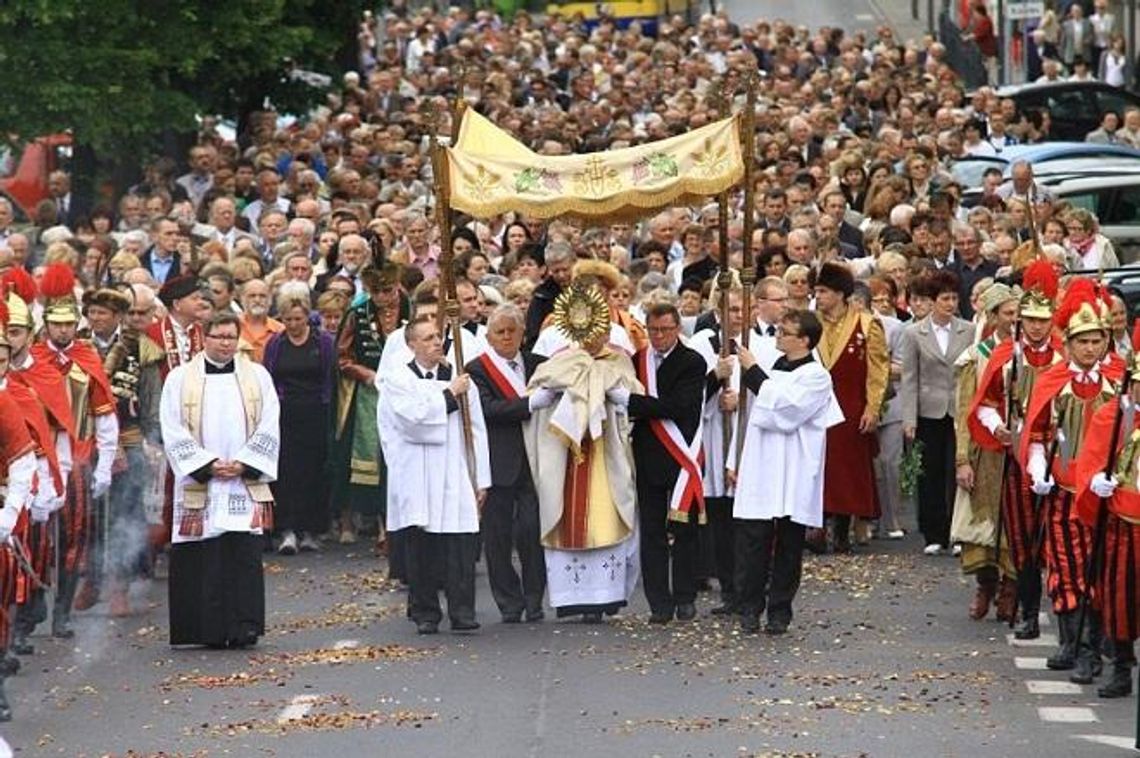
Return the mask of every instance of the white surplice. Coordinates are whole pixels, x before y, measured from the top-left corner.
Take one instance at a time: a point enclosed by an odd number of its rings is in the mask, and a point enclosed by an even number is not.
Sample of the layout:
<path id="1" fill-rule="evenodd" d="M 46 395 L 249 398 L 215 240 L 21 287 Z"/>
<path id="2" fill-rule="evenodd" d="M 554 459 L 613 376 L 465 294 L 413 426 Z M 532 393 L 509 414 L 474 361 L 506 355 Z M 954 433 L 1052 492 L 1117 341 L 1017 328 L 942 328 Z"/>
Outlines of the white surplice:
<path id="1" fill-rule="evenodd" d="M 475 461 L 475 487 L 469 476 L 460 411 L 448 412 L 444 392 L 450 381 L 420 379 L 409 365 L 393 368 L 377 379 L 378 394 L 377 417 L 380 441 L 390 475 L 387 488 L 387 528 L 392 531 L 410 527 L 420 527 L 431 533 L 474 533 L 479 531 L 479 518 L 475 490 L 490 488 L 491 476 L 486 430 L 477 386 L 471 383 L 466 396 L 469 404 Z"/>
<path id="2" fill-rule="evenodd" d="M 834 393 L 830 373 L 815 360 L 789 371 L 772 370 L 753 399 L 739 465 L 735 465 L 735 444 L 731 447 L 730 467 L 738 473 L 733 515 L 737 519 L 771 519 L 789 517 L 795 522 L 810 527 L 821 527 L 823 522 L 823 474 L 827 428 L 843 421 L 843 415 Z"/>
<path id="3" fill-rule="evenodd" d="M 204 375 L 201 416 L 201 445 L 183 421 L 182 397 L 184 384 L 192 372 L 205 373 L 206 360 L 204 354 L 188 363 L 173 369 L 165 382 L 161 396 L 160 417 L 164 449 L 175 476 L 172 542 L 176 543 L 197 541 L 219 536 L 226 532 L 262 533 L 261 527 L 253 528 L 255 510 L 259 507 L 241 478 L 225 479 L 210 478 L 207 486 L 202 537 L 180 535 L 178 527 L 184 514 L 183 505 L 186 485 L 196 483 L 189 475 L 216 460 L 238 461 L 260 472 L 260 482 L 273 482 L 276 478 L 280 445 L 278 396 L 271 377 L 264 368 L 240 355 L 234 361 L 243 361 L 260 390 L 260 414 L 256 429 L 247 431 L 245 423 L 246 414 L 236 372 Z"/>

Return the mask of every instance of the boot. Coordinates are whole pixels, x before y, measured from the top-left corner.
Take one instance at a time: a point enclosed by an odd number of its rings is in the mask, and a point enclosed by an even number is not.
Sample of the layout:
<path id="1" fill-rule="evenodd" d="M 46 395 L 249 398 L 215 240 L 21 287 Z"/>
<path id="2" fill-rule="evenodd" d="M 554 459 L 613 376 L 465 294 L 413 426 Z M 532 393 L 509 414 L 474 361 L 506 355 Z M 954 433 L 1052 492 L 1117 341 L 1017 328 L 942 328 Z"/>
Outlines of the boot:
<path id="1" fill-rule="evenodd" d="M 1132 640 L 1115 640 L 1113 644 L 1113 668 L 1111 676 L 1108 681 L 1097 690 L 1098 697 L 1108 699 L 1130 696 L 1132 692 L 1132 680 L 1131 669 L 1136 661 Z"/>
<path id="2" fill-rule="evenodd" d="M 1022 619 L 1014 628 L 1014 638 L 1020 640 L 1028 640 L 1040 638 L 1040 628 L 1038 615 L 1039 611 L 1033 610 L 1024 612 Z"/>
<path id="3" fill-rule="evenodd" d="M 0 677 L 0 722 L 7 722 L 12 720 L 12 712 L 4 688 L 4 677 Z"/>
<path id="4" fill-rule="evenodd" d="M 980 620 L 985 618 L 988 614 L 997 589 L 995 584 L 984 580 L 979 577 L 974 598 L 970 605 L 968 612 L 969 617 L 974 620 Z"/>
<path id="5" fill-rule="evenodd" d="M 1056 615 L 1060 646 L 1057 652 L 1046 660 L 1047 668 L 1051 670 L 1071 670 L 1075 665 L 1076 647 L 1075 642 L 1076 612 L 1070 612 Z"/>
<path id="6" fill-rule="evenodd" d="M 1017 600 L 1017 590 L 1015 581 L 1008 577 L 1003 577 L 1000 581 L 996 603 L 996 617 L 998 621 L 1009 623 L 1014 621 L 1015 617 Z"/>
<path id="7" fill-rule="evenodd" d="M 73 604 L 73 608 L 78 611 L 85 611 L 90 609 L 98 603 L 100 598 L 100 590 L 94 581 L 89 578 L 83 581 L 82 587 L 76 596 Z"/>
<path id="8" fill-rule="evenodd" d="M 131 612 L 127 591 L 124 586 L 116 586 L 111 591 L 109 612 L 112 617 L 121 618 L 129 616 Z"/>
<path id="9" fill-rule="evenodd" d="M 71 611 L 78 583 L 78 576 L 74 574 L 69 575 L 61 573 L 58 592 L 54 602 L 52 621 L 52 636 L 58 639 L 69 639 L 74 637 L 75 633 L 71 626 Z"/>
<path id="10" fill-rule="evenodd" d="M 22 629 L 16 628 L 13 633 L 13 638 L 9 650 L 17 655 L 32 655 L 35 651 L 35 647 L 28 640 L 28 632 Z"/>
<path id="11" fill-rule="evenodd" d="M 1090 611 L 1086 615 L 1085 628 L 1081 630 L 1080 637 L 1077 641 L 1077 650 L 1075 667 L 1070 677 L 1071 683 L 1084 684 L 1091 684 L 1096 677 L 1101 673 L 1103 666 L 1099 622 L 1095 614 Z M 1077 621 L 1079 625 L 1079 611 L 1073 614 L 1078 617 Z"/>

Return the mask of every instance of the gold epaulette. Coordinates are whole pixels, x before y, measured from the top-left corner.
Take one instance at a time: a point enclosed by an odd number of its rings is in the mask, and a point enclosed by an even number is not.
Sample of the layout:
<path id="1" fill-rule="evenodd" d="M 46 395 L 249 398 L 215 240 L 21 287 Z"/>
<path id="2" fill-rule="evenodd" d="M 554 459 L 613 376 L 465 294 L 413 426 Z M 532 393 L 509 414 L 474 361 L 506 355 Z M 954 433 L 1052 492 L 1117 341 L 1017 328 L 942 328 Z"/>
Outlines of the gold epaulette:
<path id="1" fill-rule="evenodd" d="M 139 360 L 140 364 L 144 366 L 158 363 L 166 359 L 165 351 L 152 339 L 148 336 L 140 333 L 138 345 Z"/>

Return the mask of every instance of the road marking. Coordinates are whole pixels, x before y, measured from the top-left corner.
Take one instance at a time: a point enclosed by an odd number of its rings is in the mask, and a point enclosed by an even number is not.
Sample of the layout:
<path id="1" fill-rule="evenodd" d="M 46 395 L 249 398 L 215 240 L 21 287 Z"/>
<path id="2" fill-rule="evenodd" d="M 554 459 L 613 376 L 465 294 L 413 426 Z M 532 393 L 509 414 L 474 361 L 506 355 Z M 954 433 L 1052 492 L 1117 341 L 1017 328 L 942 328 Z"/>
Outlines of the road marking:
<path id="1" fill-rule="evenodd" d="M 1042 633 L 1037 639 L 1027 640 L 1017 640 L 1011 632 L 1005 636 L 1009 644 L 1015 647 L 1054 647 L 1058 645 L 1058 638 L 1053 634 Z"/>
<path id="2" fill-rule="evenodd" d="M 864 13 L 856 14 L 854 18 L 858 23 L 867 22 L 875 20 L 876 17 L 872 14 Z"/>
<path id="3" fill-rule="evenodd" d="M 13 752 L 11 748 L 7 742 L 0 736 L 0 758 L 12 758 Z"/>
<path id="4" fill-rule="evenodd" d="M 1087 707 L 1038 707 L 1039 718 L 1043 721 L 1055 723 L 1087 723 L 1100 721 L 1092 709 Z"/>
<path id="5" fill-rule="evenodd" d="M 1037 695 L 1070 695 L 1081 694 L 1082 690 L 1081 686 L 1072 682 L 1055 680 L 1028 680 L 1025 682 L 1030 694 Z"/>
<path id="6" fill-rule="evenodd" d="M 353 649 L 359 647 L 359 640 L 351 639 L 344 639 L 336 642 L 332 645 L 334 650 L 340 650 Z"/>
<path id="7" fill-rule="evenodd" d="M 1107 735 L 1072 735 L 1073 738 L 1104 745 L 1121 748 L 1130 751 L 1135 750 L 1136 739 L 1132 737 L 1128 737 Z"/>
<path id="8" fill-rule="evenodd" d="M 1043 657 L 1014 657 L 1014 663 L 1015 667 L 1022 670 L 1037 671 L 1042 671 L 1049 670 L 1046 663 L 1047 659 Z"/>
<path id="9" fill-rule="evenodd" d="M 309 712 L 322 696 L 317 694 L 296 695 L 291 701 L 289 705 L 285 706 L 277 716 L 277 723 L 282 724 L 303 718 Z"/>

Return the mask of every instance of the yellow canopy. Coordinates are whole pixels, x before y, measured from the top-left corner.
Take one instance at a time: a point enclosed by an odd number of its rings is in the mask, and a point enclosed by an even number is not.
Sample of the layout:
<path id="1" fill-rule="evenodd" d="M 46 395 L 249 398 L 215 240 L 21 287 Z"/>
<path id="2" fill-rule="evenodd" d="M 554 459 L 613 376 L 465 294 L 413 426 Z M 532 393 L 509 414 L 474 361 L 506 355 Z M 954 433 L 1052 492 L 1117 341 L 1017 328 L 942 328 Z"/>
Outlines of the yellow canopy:
<path id="1" fill-rule="evenodd" d="M 511 210 L 539 218 L 570 216 L 586 219 L 632 220 L 671 205 L 692 205 L 732 187 L 741 180 L 744 170 L 737 118 L 732 116 L 679 136 L 639 146 L 596 153 L 562 156 L 538 155 L 470 108 L 465 110 L 455 146 L 447 148 L 450 207 L 482 220 Z"/>

